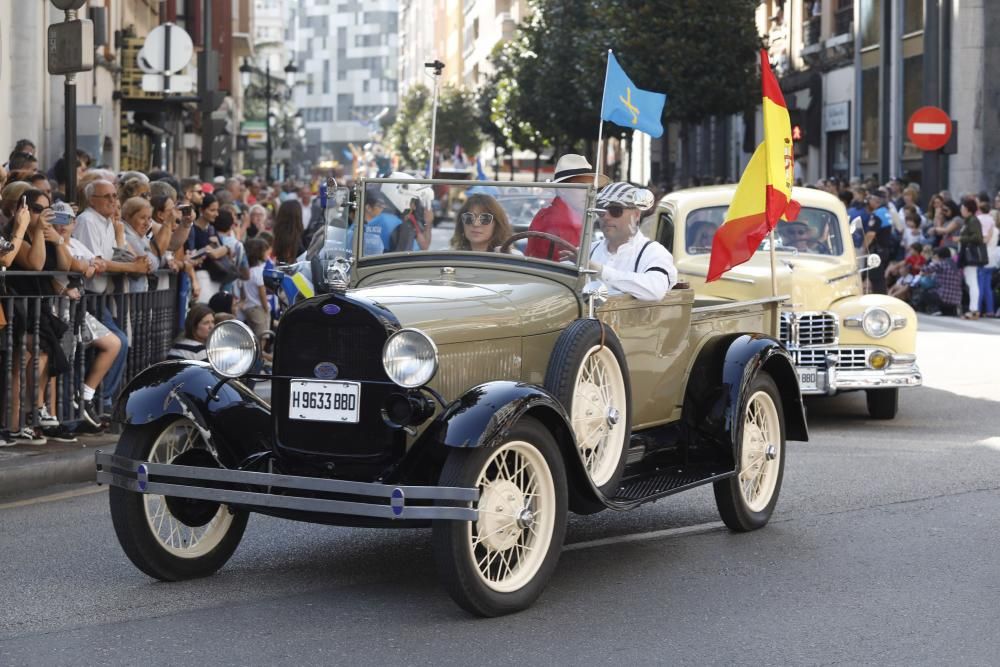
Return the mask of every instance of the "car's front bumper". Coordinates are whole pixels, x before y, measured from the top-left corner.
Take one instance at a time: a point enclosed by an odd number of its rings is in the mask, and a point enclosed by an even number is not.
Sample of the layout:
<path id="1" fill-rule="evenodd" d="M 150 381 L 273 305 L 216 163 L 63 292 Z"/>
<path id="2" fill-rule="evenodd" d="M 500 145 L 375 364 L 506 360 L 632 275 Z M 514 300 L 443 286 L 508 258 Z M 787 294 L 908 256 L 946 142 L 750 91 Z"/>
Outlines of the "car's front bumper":
<path id="1" fill-rule="evenodd" d="M 914 387 L 922 385 L 922 375 L 915 361 L 905 364 L 893 364 L 885 369 L 846 369 L 833 365 L 822 368 L 798 366 L 801 394 L 806 395 L 832 395 L 842 391 L 907 387 Z M 815 371 L 815 383 L 808 382 L 811 376 L 811 371 Z"/>
<path id="2" fill-rule="evenodd" d="M 480 496 L 477 488 L 420 486 L 405 486 L 215 468 L 144 462 L 97 451 L 95 457 L 97 483 L 113 485 L 134 492 L 217 502 L 263 511 L 277 509 L 336 515 L 408 521 L 445 520 L 476 521 L 479 513 L 474 506 Z M 450 505 L 437 505 L 440 501 Z"/>

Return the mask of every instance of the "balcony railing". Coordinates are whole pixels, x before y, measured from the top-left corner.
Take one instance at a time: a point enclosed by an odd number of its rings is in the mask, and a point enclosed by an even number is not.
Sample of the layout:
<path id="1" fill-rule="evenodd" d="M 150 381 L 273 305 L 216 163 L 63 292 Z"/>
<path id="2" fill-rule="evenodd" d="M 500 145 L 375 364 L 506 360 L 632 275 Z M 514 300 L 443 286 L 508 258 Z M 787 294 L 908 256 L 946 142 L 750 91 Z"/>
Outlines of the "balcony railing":
<path id="1" fill-rule="evenodd" d="M 820 43 L 821 39 L 821 17 L 817 16 L 813 16 L 804 22 L 803 27 L 803 38 L 805 46 L 812 46 Z"/>
<path id="2" fill-rule="evenodd" d="M 834 17 L 834 35 L 848 34 L 852 32 L 854 11 L 851 5 L 841 8 L 836 11 Z"/>

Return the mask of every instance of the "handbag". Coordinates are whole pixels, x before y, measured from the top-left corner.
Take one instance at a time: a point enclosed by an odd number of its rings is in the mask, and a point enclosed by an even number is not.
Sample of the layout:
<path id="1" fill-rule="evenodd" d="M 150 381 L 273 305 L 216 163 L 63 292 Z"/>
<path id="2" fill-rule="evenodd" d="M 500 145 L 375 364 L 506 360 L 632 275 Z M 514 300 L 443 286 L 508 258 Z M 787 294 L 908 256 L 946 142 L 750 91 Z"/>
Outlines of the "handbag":
<path id="1" fill-rule="evenodd" d="M 961 245 L 959 256 L 959 263 L 961 267 L 970 266 L 984 266 L 989 263 L 988 252 L 985 243 L 965 243 Z"/>
<path id="2" fill-rule="evenodd" d="M 228 255 L 218 259 L 207 256 L 201 267 L 207 270 L 212 281 L 225 285 L 234 281 L 239 277 L 237 268 L 232 258 Z"/>

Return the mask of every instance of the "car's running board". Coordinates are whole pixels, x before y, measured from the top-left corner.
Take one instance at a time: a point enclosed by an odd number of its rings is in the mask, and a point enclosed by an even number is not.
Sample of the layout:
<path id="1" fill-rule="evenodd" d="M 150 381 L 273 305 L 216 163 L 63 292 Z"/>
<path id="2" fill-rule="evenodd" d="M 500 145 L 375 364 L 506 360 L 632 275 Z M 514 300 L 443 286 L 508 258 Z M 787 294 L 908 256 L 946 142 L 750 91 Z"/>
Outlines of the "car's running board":
<path id="1" fill-rule="evenodd" d="M 625 480 L 615 496 L 607 499 L 606 503 L 609 508 L 619 510 L 628 510 L 645 503 L 699 486 L 729 478 L 737 473 L 733 470 L 723 470 L 700 468 L 686 468 L 674 467 Z"/>

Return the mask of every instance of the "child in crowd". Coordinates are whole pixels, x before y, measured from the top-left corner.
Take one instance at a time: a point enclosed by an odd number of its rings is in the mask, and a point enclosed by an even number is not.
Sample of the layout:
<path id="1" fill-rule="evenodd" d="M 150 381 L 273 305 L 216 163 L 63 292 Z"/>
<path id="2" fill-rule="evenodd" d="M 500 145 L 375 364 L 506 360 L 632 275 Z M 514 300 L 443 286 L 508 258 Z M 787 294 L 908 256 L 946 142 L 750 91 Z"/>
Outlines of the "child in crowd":
<path id="1" fill-rule="evenodd" d="M 264 283 L 263 276 L 265 261 L 271 248 L 261 234 L 254 238 L 248 239 L 245 245 L 246 255 L 250 269 L 248 279 L 242 282 L 243 299 L 241 303 L 243 318 L 250 327 L 256 336 L 260 337 L 264 332 L 270 329 L 270 311 L 267 294 Z"/>
<path id="2" fill-rule="evenodd" d="M 889 290 L 887 294 L 908 302 L 912 286 L 918 278 L 921 271 L 927 261 L 923 253 L 925 246 L 917 241 L 908 245 L 907 254 L 904 260 L 898 264 L 898 279 Z"/>

